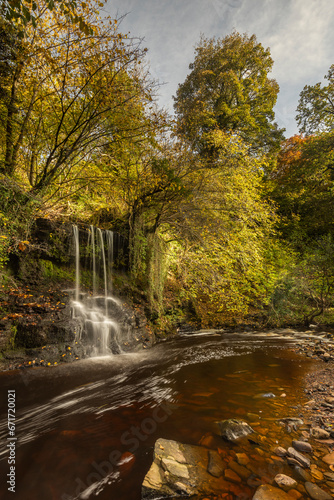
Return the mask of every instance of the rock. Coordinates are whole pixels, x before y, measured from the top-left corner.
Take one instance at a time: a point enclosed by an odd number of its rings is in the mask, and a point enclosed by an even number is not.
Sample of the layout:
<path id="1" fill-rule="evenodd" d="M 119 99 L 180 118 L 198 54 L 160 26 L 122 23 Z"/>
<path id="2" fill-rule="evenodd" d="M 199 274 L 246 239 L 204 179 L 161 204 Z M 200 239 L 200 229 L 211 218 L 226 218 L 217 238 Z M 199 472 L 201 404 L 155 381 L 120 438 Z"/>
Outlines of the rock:
<path id="1" fill-rule="evenodd" d="M 244 479 L 248 479 L 251 474 L 250 470 L 249 469 L 245 467 L 240 465 L 234 461 L 230 461 L 228 465 L 230 469 L 231 469 L 239 476 Z"/>
<path id="2" fill-rule="evenodd" d="M 232 482 L 237 483 L 241 483 L 241 479 L 234 471 L 230 469 L 226 469 L 224 472 L 224 476 L 226 480 Z"/>
<path id="3" fill-rule="evenodd" d="M 247 423 L 241 420 L 235 419 L 228 419 L 218 423 L 220 430 L 221 436 L 225 439 L 229 441 L 234 441 L 240 438 L 248 435 L 255 432 Z"/>
<path id="4" fill-rule="evenodd" d="M 298 427 L 302 426 L 304 423 L 302 419 L 293 417 L 287 417 L 279 420 L 279 424 L 285 426 L 287 431 L 290 432 L 293 430 L 298 430 Z"/>
<path id="5" fill-rule="evenodd" d="M 294 479 L 284 474 L 277 474 L 274 479 L 274 480 L 278 486 L 286 491 L 290 490 L 290 489 L 294 488 L 299 484 Z"/>
<path id="6" fill-rule="evenodd" d="M 330 495 L 315 484 L 310 482 L 306 482 L 305 484 L 305 488 L 308 494 L 312 499 L 313 500 L 332 500 L 332 498 Z"/>
<path id="7" fill-rule="evenodd" d="M 291 500 L 291 496 L 284 492 L 283 490 L 270 485 L 261 485 L 256 491 L 254 495 L 252 500 Z"/>
<path id="8" fill-rule="evenodd" d="M 269 393 L 261 393 L 254 396 L 253 395 L 253 399 L 270 398 L 274 398 L 277 396 L 271 392 L 267 392 Z"/>
<path id="9" fill-rule="evenodd" d="M 231 485 L 222 476 L 224 464 L 221 458 L 217 452 L 198 446 L 187 445 L 173 441 L 162 439 L 158 439 L 155 444 L 154 453 L 154 459 L 151 467 L 144 479 L 142 486 L 142 499 L 148 500 L 152 500 L 160 498 L 173 498 L 181 496 L 206 495 L 208 496 L 215 495 L 222 491 L 227 491 Z M 236 474 L 232 477 L 236 480 Z"/>
<path id="10" fill-rule="evenodd" d="M 298 491 L 294 489 L 291 489 L 289 492 L 289 496 L 296 500 L 299 500 L 302 496 L 302 494 Z"/>
<path id="11" fill-rule="evenodd" d="M 301 467 L 297 465 L 294 469 L 294 474 L 297 480 L 301 480 L 301 481 L 305 482 L 307 481 L 312 482 L 312 476 L 306 471 Z"/>
<path id="12" fill-rule="evenodd" d="M 244 453 L 236 453 L 236 457 L 238 464 L 244 466 L 242 465 L 247 465 L 249 463 L 249 459 L 247 455 Z"/>
<path id="13" fill-rule="evenodd" d="M 323 461 L 329 465 L 334 465 L 334 452 L 330 453 L 326 455 L 322 458 Z"/>
<path id="14" fill-rule="evenodd" d="M 287 454 L 287 450 L 284 448 L 279 446 L 275 448 L 274 451 L 275 454 L 280 457 L 285 457 Z"/>
<path id="15" fill-rule="evenodd" d="M 310 460 L 306 457 L 291 447 L 289 447 L 288 450 L 288 456 L 297 461 L 301 466 L 305 468 L 309 468 L 310 466 Z"/>
<path id="16" fill-rule="evenodd" d="M 222 460 L 217 452 L 210 450 L 209 453 L 209 457 L 207 471 L 213 476 L 218 478 L 218 477 L 222 476 L 224 469 L 224 465 Z"/>
<path id="17" fill-rule="evenodd" d="M 295 439 L 292 443 L 293 448 L 298 451 L 303 452 L 311 453 L 312 451 L 312 446 L 308 442 L 300 441 L 295 441 Z"/>
<path id="18" fill-rule="evenodd" d="M 320 428 L 321 427 L 315 427 L 311 429 L 311 435 L 316 439 L 327 439 L 330 437 L 330 433 L 325 430 Z"/>

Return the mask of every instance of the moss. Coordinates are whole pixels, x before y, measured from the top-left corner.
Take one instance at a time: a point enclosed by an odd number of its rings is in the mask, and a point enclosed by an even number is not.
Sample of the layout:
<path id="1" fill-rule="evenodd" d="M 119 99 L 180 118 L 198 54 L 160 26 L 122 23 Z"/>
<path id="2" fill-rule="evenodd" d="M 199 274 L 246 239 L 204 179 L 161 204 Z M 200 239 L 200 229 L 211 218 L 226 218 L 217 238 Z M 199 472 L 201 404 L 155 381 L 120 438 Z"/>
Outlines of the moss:
<path id="1" fill-rule="evenodd" d="M 48 260 L 40 259 L 38 262 L 40 266 L 42 273 L 43 277 L 48 280 L 53 282 L 64 281 L 69 281 L 74 282 L 75 278 L 75 270 L 59 266 L 53 262 Z"/>
<path id="2" fill-rule="evenodd" d="M 10 336 L 8 342 L 8 349 L 12 350 L 15 349 L 16 344 L 17 326 L 13 324 L 11 327 Z"/>

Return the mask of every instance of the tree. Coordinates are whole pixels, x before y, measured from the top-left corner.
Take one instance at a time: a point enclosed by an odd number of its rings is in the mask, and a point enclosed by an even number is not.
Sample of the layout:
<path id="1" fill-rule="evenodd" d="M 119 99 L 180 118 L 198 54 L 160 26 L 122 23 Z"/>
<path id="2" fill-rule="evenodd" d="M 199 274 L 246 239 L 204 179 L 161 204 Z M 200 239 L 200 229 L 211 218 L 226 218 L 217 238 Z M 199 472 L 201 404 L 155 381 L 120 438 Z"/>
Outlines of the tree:
<path id="1" fill-rule="evenodd" d="M 215 148 L 212 138 L 212 134 L 219 130 L 232 134 L 238 134 L 256 150 L 267 151 L 277 146 L 282 138 L 282 132 L 273 121 L 274 117 L 273 108 L 276 102 L 279 87 L 276 81 L 267 77 L 273 64 L 269 49 L 264 49 L 254 36 L 234 32 L 222 39 L 209 39 L 202 37 L 195 50 L 196 54 L 194 62 L 188 67 L 192 70 L 183 84 L 179 85 L 174 104 L 178 122 L 178 133 L 202 154 L 214 155 Z"/>
<path id="2" fill-rule="evenodd" d="M 323 85 L 319 82 L 312 86 L 306 85 L 300 94 L 300 98 L 298 106 L 296 119 L 299 126 L 299 131 L 308 135 L 318 132 L 328 132 L 333 131 L 334 123 L 334 65 L 332 65 L 325 77 L 328 81 L 328 85 Z"/>
<path id="3" fill-rule="evenodd" d="M 5 115 L 4 128 L 5 144 L 0 166 L 3 173 L 9 176 L 17 175 L 31 186 L 33 193 L 39 193 L 59 181 L 67 183 L 87 166 L 107 144 L 122 139 L 123 132 L 136 135 L 139 127 L 146 127 L 148 123 L 143 120 L 131 126 L 131 118 L 139 107 L 152 101 L 151 90 L 152 84 L 139 68 L 146 49 L 140 48 L 140 40 L 129 39 L 118 31 L 117 20 L 99 18 L 95 2 L 80 6 L 90 28 L 90 34 L 86 35 L 62 14 L 45 10 L 36 27 L 29 25 L 24 42 L 25 52 L 16 64 L 17 68 L 7 83 L 10 98 Z"/>
<path id="4" fill-rule="evenodd" d="M 278 158 L 276 167 L 271 172 L 268 184 L 271 184 L 271 198 L 277 203 L 278 213 L 282 217 L 280 228 L 283 237 L 294 245 L 297 250 L 303 253 L 312 240 L 325 236 L 329 233 L 334 235 L 334 221 L 333 217 L 334 203 L 333 195 L 334 177 L 333 173 L 334 155 L 331 145 L 333 141 L 333 132 L 314 136 L 295 136 L 288 139 L 283 143 Z"/>
<path id="5" fill-rule="evenodd" d="M 39 18 L 46 9 L 50 11 L 58 10 L 64 14 L 74 24 L 78 24 L 80 30 L 86 34 L 86 35 L 91 34 L 91 29 L 83 15 L 78 12 L 77 7 L 77 2 L 74 0 L 45 0 L 43 3 L 38 0 L 3 0 L 1 8 L 1 12 L 10 23 L 15 22 L 18 27 L 18 37 L 23 38 L 25 34 L 25 29 L 30 22 L 35 28 Z M 100 1 L 101 8 L 105 4 Z"/>

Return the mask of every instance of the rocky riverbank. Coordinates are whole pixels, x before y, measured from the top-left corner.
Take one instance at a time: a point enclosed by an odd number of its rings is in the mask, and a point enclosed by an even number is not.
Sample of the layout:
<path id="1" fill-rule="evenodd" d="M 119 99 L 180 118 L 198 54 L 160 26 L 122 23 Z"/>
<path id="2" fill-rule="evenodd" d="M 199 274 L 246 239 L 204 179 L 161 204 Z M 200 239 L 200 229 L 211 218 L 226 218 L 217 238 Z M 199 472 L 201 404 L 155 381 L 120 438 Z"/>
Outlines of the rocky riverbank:
<path id="1" fill-rule="evenodd" d="M 281 419 L 267 427 L 258 415 L 248 414 L 246 420 L 229 420 L 219 423 L 215 431 L 203 437 L 198 446 L 162 439 L 156 441 L 152 465 L 144 480 L 142 490 L 142 499 L 149 500 L 184 497 L 209 500 L 311 500 L 331 500 L 334 496 L 334 350 L 331 336 L 324 335 L 320 338 L 314 338 L 298 341 L 293 349 L 301 354 L 316 359 L 315 370 L 306 377 L 304 387 L 296 388 L 296 398 L 303 390 L 308 400 L 301 404 L 299 398 L 296 406 L 291 407 L 292 416 Z"/>

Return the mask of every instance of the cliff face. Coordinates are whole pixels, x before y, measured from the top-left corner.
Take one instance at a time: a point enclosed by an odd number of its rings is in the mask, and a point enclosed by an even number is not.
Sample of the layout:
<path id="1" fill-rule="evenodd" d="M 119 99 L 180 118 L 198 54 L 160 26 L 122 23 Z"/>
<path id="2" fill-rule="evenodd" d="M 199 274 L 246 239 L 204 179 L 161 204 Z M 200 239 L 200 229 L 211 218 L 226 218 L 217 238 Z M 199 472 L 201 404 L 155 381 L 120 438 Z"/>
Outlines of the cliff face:
<path id="1" fill-rule="evenodd" d="M 102 280 L 98 277 L 95 284 L 98 297 L 93 298 L 91 290 L 91 270 L 86 255 L 80 259 L 81 271 L 80 304 L 74 307 L 75 255 L 71 226 L 52 222 L 45 219 L 37 219 L 30 241 L 19 243 L 15 253 L 10 256 L 8 281 L 2 288 L 0 308 L 0 359 L 2 369 L 16 368 L 22 366 L 48 366 L 64 362 L 69 362 L 102 353 L 102 339 L 104 353 L 116 354 L 148 348 L 155 342 L 155 337 L 148 324 L 141 304 L 133 305 L 122 284 L 127 282 L 126 270 L 115 268 L 113 271 L 117 277 L 117 287 L 113 286 L 113 295 L 109 297 L 107 308 L 107 319 L 103 316 L 106 312 L 105 292 L 102 288 Z M 87 228 L 82 228 L 80 232 L 82 241 L 87 240 Z M 109 329 L 103 341 L 101 334 L 106 334 L 106 322 Z M 99 321 L 102 325 L 102 330 L 96 327 Z"/>

